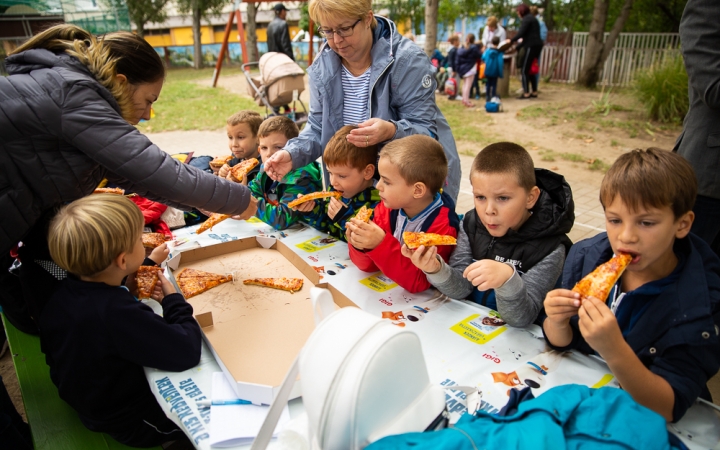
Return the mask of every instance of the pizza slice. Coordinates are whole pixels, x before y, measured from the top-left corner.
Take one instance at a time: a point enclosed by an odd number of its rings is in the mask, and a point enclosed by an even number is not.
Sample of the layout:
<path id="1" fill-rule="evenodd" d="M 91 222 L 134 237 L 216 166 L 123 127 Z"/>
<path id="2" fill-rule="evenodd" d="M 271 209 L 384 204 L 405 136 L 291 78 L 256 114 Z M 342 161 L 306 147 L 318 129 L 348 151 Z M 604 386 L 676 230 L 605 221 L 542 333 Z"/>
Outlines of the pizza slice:
<path id="1" fill-rule="evenodd" d="M 138 298 L 150 298 L 158 281 L 158 276 L 162 269 L 156 266 L 140 266 L 135 276 L 138 289 Z"/>
<path id="2" fill-rule="evenodd" d="M 231 217 L 231 215 L 215 213 L 210 216 L 206 221 L 202 223 L 196 231 L 196 234 L 200 234 L 210 229 L 214 226 L 223 221 Z"/>
<path id="3" fill-rule="evenodd" d="M 303 285 L 303 279 L 299 278 L 287 278 L 284 277 L 280 278 L 256 278 L 243 280 L 244 285 L 255 285 L 267 287 L 294 292 L 299 291 Z"/>
<path id="4" fill-rule="evenodd" d="M 231 172 L 233 178 L 239 182 L 242 182 L 243 176 L 248 175 L 260 162 L 255 158 L 251 158 L 242 161 L 230 169 L 230 174 Z"/>
<path id="5" fill-rule="evenodd" d="M 212 277 L 188 277 L 176 279 L 178 286 L 186 299 L 193 297 L 207 291 L 224 283 L 232 280 L 232 276 L 217 276 L 214 274 L 209 274 L 214 276 Z"/>
<path id="6" fill-rule="evenodd" d="M 142 233 L 142 240 L 144 248 L 155 248 L 165 243 L 166 239 L 164 234 L 160 233 Z"/>
<path id="7" fill-rule="evenodd" d="M 448 245 L 456 245 L 457 243 L 456 238 L 452 236 L 421 232 L 403 232 L 403 240 L 409 249 L 414 249 L 423 246 L 427 247 L 431 246 Z"/>
<path id="8" fill-rule="evenodd" d="M 209 165 L 217 169 L 221 168 L 224 165 L 229 163 L 229 161 L 234 157 L 231 155 L 227 156 L 224 156 L 218 157 L 214 159 L 209 162 Z"/>
<path id="9" fill-rule="evenodd" d="M 179 273 L 175 275 L 176 280 L 191 278 L 196 278 L 218 280 L 223 282 L 232 281 L 232 275 L 227 275 L 227 276 L 204 271 L 199 270 L 191 268 L 183 268 Z"/>
<path id="10" fill-rule="evenodd" d="M 611 290 L 634 257 L 630 254 L 618 254 L 605 263 L 599 266 L 579 281 L 571 290 L 578 293 L 583 297 L 594 297 L 602 301 L 606 300 Z"/>
<path id="11" fill-rule="evenodd" d="M 374 210 L 371 208 L 367 208 L 367 206 L 363 205 L 358 211 L 354 217 L 355 218 L 367 223 L 370 221 L 372 214 Z"/>
<path id="12" fill-rule="evenodd" d="M 110 194 L 124 195 L 125 193 L 124 189 L 118 188 L 96 188 L 93 193 L 94 194 L 101 194 L 105 193 Z"/>
<path id="13" fill-rule="evenodd" d="M 308 201 L 326 198 L 335 198 L 339 199 L 342 197 L 342 193 L 338 191 L 321 191 L 303 195 L 288 203 L 288 207 L 293 208 L 299 205 Z"/>

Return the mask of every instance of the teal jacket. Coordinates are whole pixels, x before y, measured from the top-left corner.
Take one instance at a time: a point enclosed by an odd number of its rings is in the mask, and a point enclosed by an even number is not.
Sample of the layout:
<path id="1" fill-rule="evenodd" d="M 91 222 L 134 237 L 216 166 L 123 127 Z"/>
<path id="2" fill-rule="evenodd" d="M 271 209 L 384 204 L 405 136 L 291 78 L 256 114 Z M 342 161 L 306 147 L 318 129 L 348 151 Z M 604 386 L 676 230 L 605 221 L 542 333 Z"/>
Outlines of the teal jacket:
<path id="1" fill-rule="evenodd" d="M 373 187 L 365 189 L 350 199 L 340 199 L 345 205 L 344 209 L 340 210 L 333 220 L 329 218 L 328 213 L 329 200 L 317 201 L 313 210 L 303 214 L 301 220 L 316 229 L 343 241 L 347 242 L 345 235 L 345 223 L 354 217 L 359 209 L 363 206 L 370 208 L 374 208 L 380 200 L 379 191 Z"/>
<path id="2" fill-rule="evenodd" d="M 285 229 L 299 221 L 301 217 L 300 213 L 289 208 L 287 203 L 297 198 L 298 194 L 306 194 L 322 190 L 321 175 L 320 168 L 317 162 L 313 162 L 305 166 L 288 173 L 281 182 L 274 181 L 267 176 L 263 166 L 254 180 L 249 183 L 249 189 L 258 202 L 256 216 L 261 220 L 279 230 Z"/>

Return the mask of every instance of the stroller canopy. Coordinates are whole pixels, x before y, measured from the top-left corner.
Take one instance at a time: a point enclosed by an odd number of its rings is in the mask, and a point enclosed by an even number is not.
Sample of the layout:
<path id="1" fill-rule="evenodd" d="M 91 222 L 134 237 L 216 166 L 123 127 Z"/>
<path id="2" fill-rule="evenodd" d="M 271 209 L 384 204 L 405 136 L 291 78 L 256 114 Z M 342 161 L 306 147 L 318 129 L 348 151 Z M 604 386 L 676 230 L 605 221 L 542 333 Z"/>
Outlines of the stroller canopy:
<path id="1" fill-rule="evenodd" d="M 262 85 L 267 87 L 282 78 L 290 76 L 305 75 L 304 70 L 285 54 L 276 52 L 268 52 L 261 57 L 259 63 Z"/>

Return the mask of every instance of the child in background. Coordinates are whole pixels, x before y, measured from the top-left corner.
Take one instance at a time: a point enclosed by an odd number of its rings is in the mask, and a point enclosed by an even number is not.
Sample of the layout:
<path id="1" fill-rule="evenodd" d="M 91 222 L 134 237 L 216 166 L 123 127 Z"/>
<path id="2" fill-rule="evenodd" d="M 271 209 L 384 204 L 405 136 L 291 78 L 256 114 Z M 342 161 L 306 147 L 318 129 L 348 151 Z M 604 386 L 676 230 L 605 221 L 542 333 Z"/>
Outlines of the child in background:
<path id="1" fill-rule="evenodd" d="M 62 398 L 75 409 L 84 425 L 91 430 L 108 434 L 123 444 L 138 447 L 149 447 L 180 439 L 186 439 L 184 434 L 165 414 L 152 393 L 145 376 L 143 366 L 170 371 L 184 371 L 198 364 L 201 352 L 201 331 L 192 314 L 192 308 L 167 279 L 160 275 L 153 297 L 162 304 L 163 316 L 156 315 L 151 308 L 138 301 L 122 283 L 128 275 L 128 285 L 135 284 L 133 276 L 145 259 L 145 250 L 142 243 L 143 217 L 138 207 L 125 197 L 111 194 L 99 194 L 81 198 L 64 207 L 51 222 L 48 238 L 49 248 L 54 262 L 69 273 L 45 307 L 39 321 L 41 347 L 50 368 L 50 375 Z M 167 254 L 166 248 L 155 255 L 160 263 Z"/>
<path id="2" fill-rule="evenodd" d="M 605 175 L 600 188 L 600 198 L 605 214 L 607 231 L 577 243 L 571 248 L 563 271 L 561 288 L 548 293 L 544 303 L 547 316 L 543 323 L 545 339 L 554 348 L 560 350 L 574 348 L 601 356 L 624 389 L 639 403 L 673 422 L 679 421 L 698 396 L 712 401 L 706 383 L 720 369 L 720 339 L 717 334 L 720 321 L 720 260 L 706 243 L 689 232 L 694 218 L 692 209 L 697 193 L 697 182 L 692 168 L 687 161 L 675 153 L 652 148 L 646 150 L 637 149 L 620 156 Z M 570 290 L 580 279 L 618 253 L 630 254 L 633 258 L 606 300 L 584 298 Z"/>
<path id="3" fill-rule="evenodd" d="M 291 171 L 280 181 L 273 181 L 262 168 L 258 175 L 249 185 L 252 195 L 258 200 L 257 209 L 257 217 L 280 231 L 299 221 L 303 217 L 301 213 L 288 207 L 287 203 L 293 200 L 300 194 L 306 194 L 322 190 L 321 171 L 319 164 L 315 161 L 303 167 Z M 299 130 L 296 124 L 290 119 L 284 116 L 274 116 L 265 120 L 258 130 L 259 148 L 260 155 L 264 161 L 286 145 L 287 141 L 299 135 Z"/>
<path id="4" fill-rule="evenodd" d="M 323 160 L 326 164 L 333 190 L 343 192 L 342 200 L 332 198 L 328 201 L 311 201 L 300 204 L 296 209 L 303 214 L 302 220 L 315 228 L 341 240 L 345 241 L 345 223 L 353 217 L 362 206 L 369 208 L 375 208 L 380 199 L 378 190 L 374 186 L 374 175 L 376 169 L 378 150 L 376 145 L 360 148 L 347 141 L 347 136 L 357 126 L 343 126 L 328 143 L 323 154 Z"/>
<path id="5" fill-rule="evenodd" d="M 555 285 L 561 273 L 567 252 L 572 244 L 566 234 L 571 230 L 574 220 L 574 205 L 570 187 L 562 176 L 544 169 L 535 169 L 532 158 L 524 148 L 514 143 L 503 142 L 489 145 L 478 154 L 473 163 L 470 176 L 476 208 L 466 213 L 449 265 L 437 257 L 436 249 L 421 247 L 409 254 L 413 263 L 425 272 L 429 281 L 442 292 L 452 298 L 461 299 L 467 298 L 498 311 L 505 322 L 512 326 L 522 327 L 534 322 L 542 308 L 544 297 Z"/>
<path id="6" fill-rule="evenodd" d="M 263 119 L 257 112 L 249 110 L 243 110 L 230 116 L 227 120 L 226 130 L 227 130 L 229 148 L 233 156 L 229 163 L 222 166 L 218 172 L 218 176 L 225 178 L 230 177 L 230 169 L 240 162 L 252 158 L 256 158 L 262 163 L 258 150 L 258 131 Z M 237 180 L 247 184 L 257 176 L 260 166 L 258 165 L 248 174 L 246 180 Z"/>
<path id="7" fill-rule="evenodd" d="M 503 78 L 503 52 L 500 52 L 497 48 L 501 39 L 497 36 L 492 38 L 491 43 L 482 55 L 482 59 L 485 63 L 486 93 L 486 101 L 490 102 L 492 98 L 497 97 L 497 84 L 498 78 Z"/>
<path id="8" fill-rule="evenodd" d="M 431 285 L 423 271 L 415 267 L 408 256 L 409 252 L 404 244 L 402 235 L 405 231 L 434 233 L 457 237 L 459 219 L 454 211 L 455 206 L 451 198 L 440 191 L 447 174 L 447 161 L 442 147 L 436 140 L 424 135 L 414 135 L 390 142 L 382 149 L 378 163 L 380 177 L 377 186 L 382 201 L 377 206 L 369 224 L 354 218 L 348 222 L 347 240 L 351 259 L 361 270 L 368 272 L 380 270 L 387 276 L 411 293 L 427 290 Z M 435 251 L 447 261 L 452 251 L 453 246 L 441 246 Z"/>

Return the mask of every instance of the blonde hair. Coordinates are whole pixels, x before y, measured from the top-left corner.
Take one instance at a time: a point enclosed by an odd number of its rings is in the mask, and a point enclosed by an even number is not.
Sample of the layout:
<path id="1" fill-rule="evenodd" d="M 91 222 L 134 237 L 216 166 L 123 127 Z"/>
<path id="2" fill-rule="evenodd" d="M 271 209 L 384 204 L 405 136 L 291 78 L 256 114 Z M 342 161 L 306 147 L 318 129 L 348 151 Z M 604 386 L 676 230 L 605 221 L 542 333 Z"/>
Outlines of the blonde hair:
<path id="1" fill-rule="evenodd" d="M 123 252 L 130 252 L 141 234 L 144 223 L 143 215 L 135 203 L 121 195 L 111 194 L 93 194 L 77 200 L 62 208 L 52 221 L 49 228 L 48 241 L 50 253 L 56 264 L 68 272 L 80 276 L 90 276 L 98 273 L 109 267 L 114 259 Z"/>
<path id="2" fill-rule="evenodd" d="M 488 17 L 486 22 L 486 26 L 491 27 L 497 27 L 498 23 L 498 20 L 496 16 L 491 16 L 489 17 Z"/>
<path id="3" fill-rule="evenodd" d="M 636 212 L 642 207 L 662 208 L 668 206 L 672 209 L 675 219 L 679 218 L 693 208 L 697 192 L 697 180 L 692 166 L 682 157 L 675 153 L 656 148 L 650 148 L 646 150 L 636 149 L 620 156 L 610 168 L 601 182 L 600 193 L 600 201 L 604 209 L 614 201 L 615 196 L 620 196 L 623 202 L 631 211 Z"/>
<path id="4" fill-rule="evenodd" d="M 359 148 L 347 140 L 347 137 L 353 129 L 359 128 L 357 126 L 347 125 L 337 131 L 327 144 L 323 154 L 323 161 L 328 166 L 340 166 L 344 165 L 362 171 L 369 165 L 377 166 L 378 151 L 378 147 L 375 145 Z"/>
<path id="5" fill-rule="evenodd" d="M 409 186 L 417 182 L 423 182 L 433 195 L 440 191 L 445 181 L 448 171 L 448 162 L 442 146 L 437 140 L 425 135 L 412 135 L 388 143 L 380 152 L 380 159 L 385 158 L 398 169 L 399 173 Z"/>
<path id="6" fill-rule="evenodd" d="M 499 142 L 487 146 L 476 155 L 471 168 L 471 176 L 477 173 L 500 174 L 511 174 L 515 176 L 519 185 L 528 192 L 536 185 L 536 181 L 534 163 L 529 153 L 521 146 L 517 144 L 509 142 Z"/>
<path id="7" fill-rule="evenodd" d="M 258 130 L 257 137 L 263 138 L 273 133 L 281 133 L 289 140 L 298 137 L 299 133 L 299 129 L 293 121 L 287 117 L 283 116 L 274 116 L 268 118 L 263 121 Z"/>
<path id="8" fill-rule="evenodd" d="M 260 114 L 254 111 L 250 110 L 242 110 L 230 116 L 227 120 L 227 125 L 231 126 L 235 126 L 239 124 L 247 124 L 250 128 L 253 136 L 257 136 L 259 128 L 263 121 L 263 120 Z"/>
<path id="9" fill-rule="evenodd" d="M 344 17 L 360 19 L 365 19 L 372 8 L 371 0 L 309 0 L 308 11 L 311 18 L 317 24 L 322 24 L 322 19 L 330 17 Z M 371 22 L 371 28 L 376 29 L 377 21 L 374 15 Z"/>
<path id="10" fill-rule="evenodd" d="M 108 89 L 119 105 L 122 117 L 127 121 L 132 123 L 135 113 L 132 99 L 133 87 L 142 84 L 157 82 L 165 77 L 165 67 L 157 52 L 142 38 L 130 32 L 113 32 L 97 38 L 85 30 L 74 25 L 60 24 L 49 28 L 35 36 L 17 48 L 12 54 L 32 49 L 45 49 L 55 52 L 63 52 L 79 60 L 92 74 L 101 85 Z M 127 84 L 116 77 L 123 74 L 127 79 Z"/>

